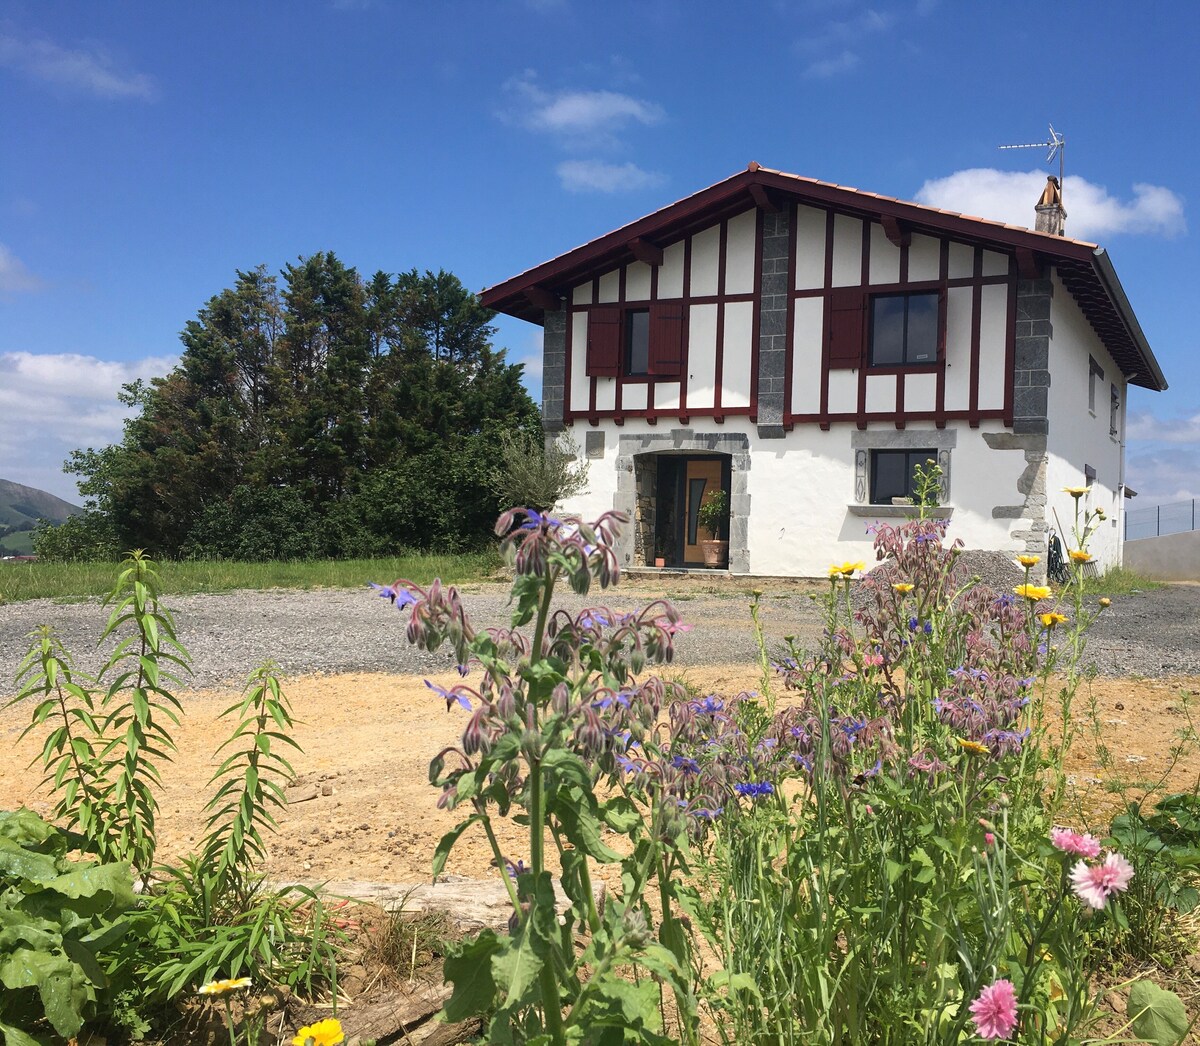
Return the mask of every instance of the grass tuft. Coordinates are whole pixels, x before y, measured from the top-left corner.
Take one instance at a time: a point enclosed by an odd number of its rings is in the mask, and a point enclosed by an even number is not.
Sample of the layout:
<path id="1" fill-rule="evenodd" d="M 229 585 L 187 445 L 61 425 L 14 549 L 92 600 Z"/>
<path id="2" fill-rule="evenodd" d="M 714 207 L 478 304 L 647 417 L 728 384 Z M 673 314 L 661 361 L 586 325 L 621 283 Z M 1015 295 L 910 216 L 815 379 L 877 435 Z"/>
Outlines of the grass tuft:
<path id="1" fill-rule="evenodd" d="M 171 561 L 159 563 L 162 595 L 179 595 L 224 592 L 236 590 L 358 588 L 370 581 L 389 583 L 401 577 L 424 585 L 436 577 L 453 584 L 485 580 L 498 570 L 502 562 L 495 551 L 449 555 L 419 554 L 368 559 L 271 562 L 254 563 L 218 560 Z M 69 563 L 29 562 L 21 563 L 0 563 L 0 604 L 43 598 L 73 600 L 104 596 L 111 590 L 114 566 L 107 562 Z"/>
<path id="2" fill-rule="evenodd" d="M 1113 567 L 1099 577 L 1085 579 L 1085 591 L 1090 596 L 1125 596 L 1140 591 L 1150 591 L 1163 587 L 1163 583 L 1122 567 Z"/>

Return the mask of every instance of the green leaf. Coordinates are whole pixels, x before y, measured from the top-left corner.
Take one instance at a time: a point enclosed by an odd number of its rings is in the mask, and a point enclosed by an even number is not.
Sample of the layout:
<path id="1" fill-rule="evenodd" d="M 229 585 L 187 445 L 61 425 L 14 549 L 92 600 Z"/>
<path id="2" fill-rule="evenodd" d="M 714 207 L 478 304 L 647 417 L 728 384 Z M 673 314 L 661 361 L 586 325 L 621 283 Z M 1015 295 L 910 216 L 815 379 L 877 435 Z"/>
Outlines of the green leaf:
<path id="1" fill-rule="evenodd" d="M 595 799 L 590 790 L 574 786 L 558 791 L 548 807 L 561 824 L 565 836 L 575 847 L 602 863 L 617 863 L 622 859 L 621 855 L 605 844 L 601 837 L 601 822 L 599 818 Z"/>
<path id="2" fill-rule="evenodd" d="M 628 835 L 641 823 L 642 817 L 634 803 L 624 796 L 615 796 L 600 806 L 600 814 L 606 825 L 618 833 Z"/>
<path id="3" fill-rule="evenodd" d="M 440 875 L 444 868 L 450 853 L 457 840 L 468 827 L 475 823 L 483 821 L 484 817 L 480 814 L 473 814 L 442 836 L 435 850 L 432 873 L 434 877 Z"/>
<path id="4" fill-rule="evenodd" d="M 0 1033 L 2 1033 L 5 1046 L 45 1046 L 42 1042 L 32 1037 L 22 1030 L 12 1025 L 0 1021 Z"/>
<path id="5" fill-rule="evenodd" d="M 504 1009 L 526 1001 L 549 954 L 557 928 L 554 892 L 550 873 L 543 870 L 532 882 L 532 897 L 529 911 L 504 949 L 493 955 L 491 959 L 492 974 L 498 987 L 505 992 Z"/>
<path id="6" fill-rule="evenodd" d="M 1189 1027 L 1188 1017 L 1182 1001 L 1175 993 L 1166 990 L 1147 980 L 1140 980 L 1131 987 L 1127 1005 L 1127 1012 L 1132 1018 L 1132 1029 L 1136 1037 L 1159 1046 L 1173 1046 L 1181 1042 Z"/>
<path id="7" fill-rule="evenodd" d="M 494 1006 L 497 988 L 492 972 L 492 958 L 504 948 L 504 942 L 493 930 L 485 929 L 475 939 L 461 941 L 445 959 L 443 968 L 445 980 L 453 984 L 453 991 L 443 1010 L 448 1023 L 457 1023 L 478 1015 L 488 1013 Z"/>

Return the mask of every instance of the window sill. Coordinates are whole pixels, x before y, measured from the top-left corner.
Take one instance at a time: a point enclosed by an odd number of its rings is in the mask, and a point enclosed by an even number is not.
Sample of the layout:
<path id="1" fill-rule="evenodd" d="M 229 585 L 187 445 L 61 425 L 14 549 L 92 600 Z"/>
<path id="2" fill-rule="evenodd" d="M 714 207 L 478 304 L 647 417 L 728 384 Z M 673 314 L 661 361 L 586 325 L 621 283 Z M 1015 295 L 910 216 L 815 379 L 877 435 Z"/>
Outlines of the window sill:
<path id="1" fill-rule="evenodd" d="M 849 513 L 854 516 L 876 518 L 917 518 L 921 511 L 921 506 L 911 505 L 859 504 L 855 503 L 847 506 Z M 953 515 L 954 507 L 947 505 L 940 505 L 927 510 L 931 518 L 948 519 Z"/>

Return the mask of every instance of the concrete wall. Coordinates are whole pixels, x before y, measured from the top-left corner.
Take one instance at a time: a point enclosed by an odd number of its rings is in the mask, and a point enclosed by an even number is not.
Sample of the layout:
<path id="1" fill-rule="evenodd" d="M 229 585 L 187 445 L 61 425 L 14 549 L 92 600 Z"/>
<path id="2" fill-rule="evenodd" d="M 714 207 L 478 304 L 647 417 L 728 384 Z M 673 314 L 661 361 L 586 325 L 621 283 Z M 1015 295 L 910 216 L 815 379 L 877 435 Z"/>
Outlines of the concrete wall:
<path id="1" fill-rule="evenodd" d="M 1200 531 L 1189 532 L 1124 542 L 1124 564 L 1126 568 L 1154 579 L 1166 581 L 1200 581 Z"/>

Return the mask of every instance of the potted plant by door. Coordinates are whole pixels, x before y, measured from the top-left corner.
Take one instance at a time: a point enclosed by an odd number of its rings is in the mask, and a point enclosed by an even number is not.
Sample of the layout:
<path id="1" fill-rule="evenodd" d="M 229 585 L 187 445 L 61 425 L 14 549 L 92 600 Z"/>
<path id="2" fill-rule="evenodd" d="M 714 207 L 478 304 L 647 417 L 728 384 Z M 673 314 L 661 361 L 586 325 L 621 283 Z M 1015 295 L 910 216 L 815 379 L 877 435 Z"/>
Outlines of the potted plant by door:
<path id="1" fill-rule="evenodd" d="M 709 533 L 709 539 L 700 541 L 705 566 L 712 568 L 724 568 L 728 561 L 728 540 L 720 540 L 720 535 L 726 524 L 728 513 L 728 496 L 724 490 L 718 489 L 711 492 L 704 500 L 699 508 L 697 518 L 699 526 Z"/>

